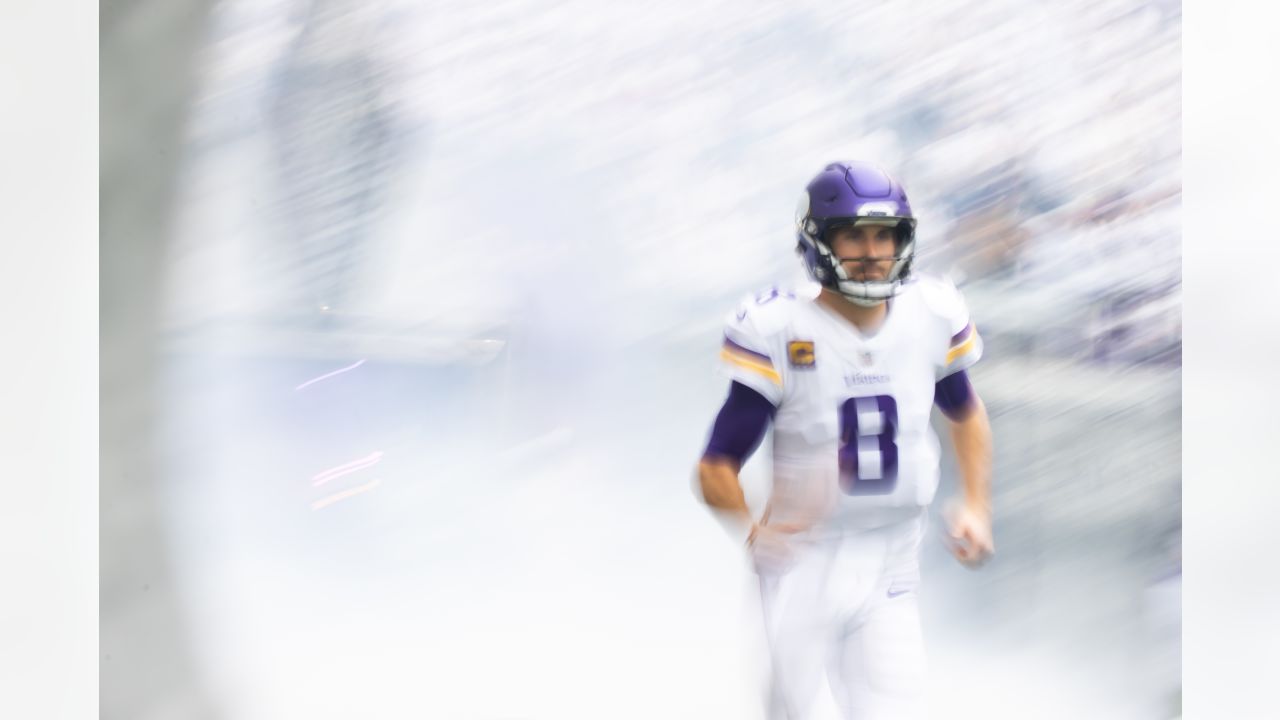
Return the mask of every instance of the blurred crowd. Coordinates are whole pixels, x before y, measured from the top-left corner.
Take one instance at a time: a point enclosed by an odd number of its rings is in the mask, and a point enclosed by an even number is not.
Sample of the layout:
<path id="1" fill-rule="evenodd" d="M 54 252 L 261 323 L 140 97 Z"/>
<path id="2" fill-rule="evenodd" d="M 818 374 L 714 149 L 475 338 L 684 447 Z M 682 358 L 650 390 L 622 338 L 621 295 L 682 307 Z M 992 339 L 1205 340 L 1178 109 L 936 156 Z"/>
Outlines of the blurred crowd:
<path id="1" fill-rule="evenodd" d="M 934 25 L 960 35 L 974 31 L 983 48 L 956 51 L 966 62 L 929 61 L 894 69 L 896 82 L 915 91 L 899 96 L 887 110 L 906 131 L 905 146 L 919 141 L 919 150 L 907 154 L 906 175 L 932 195 L 923 199 L 939 229 L 925 236 L 923 265 L 950 276 L 963 287 L 989 335 L 1010 341 L 1012 350 L 1101 363 L 1180 365 L 1180 282 L 1181 110 L 1180 9 L 1177 3 L 1091 2 L 1041 16 L 1014 13 L 1008 2 L 992 0 Z M 1010 43 L 1039 46 L 1037 52 L 1021 54 L 1030 64 L 972 61 L 986 53 L 1010 53 L 1000 29 L 1012 23 L 1018 28 Z M 1018 18 L 982 28 L 992 18 Z"/>
<path id="2" fill-rule="evenodd" d="M 196 253 L 257 226 L 264 237 L 250 241 L 263 277 L 234 292 L 204 293 L 181 312 L 208 315 L 231 297 L 261 296 L 264 308 L 409 317 L 402 325 L 468 319 L 511 316 L 546 300 L 562 324 L 570 314 L 542 288 L 568 283 L 585 247 L 609 270 L 616 297 L 600 306 L 638 334 L 678 332 L 693 304 L 717 322 L 722 305 L 765 282 L 788 258 L 786 217 L 799 183 L 822 161 L 843 157 L 881 161 L 906 182 L 921 220 L 920 264 L 961 284 L 988 338 L 1012 352 L 1092 362 L 1176 366 L 1180 363 L 1181 7 L 1170 0 L 1092 0 L 1066 5 L 1031 5 L 1013 0 L 844 6 L 804 2 L 785 8 L 763 4 L 713 23 L 725 5 L 714 0 L 683 13 L 664 5 L 662 27 L 638 26 L 628 13 L 580 16 L 578 3 L 510 2 L 483 16 L 396 1 L 365 7 L 340 0 L 220 4 L 215 11 L 205 82 L 189 137 L 198 157 L 245 157 L 220 163 L 229 179 L 200 188 L 202 208 L 229 198 L 213 219 L 188 222 L 179 255 L 202 278 L 210 264 Z M 503 245 L 504 256 L 538 272 L 482 293 L 459 267 L 471 266 L 457 233 L 474 243 Z M 500 214 L 478 189 L 500 175 L 523 189 L 503 196 Z M 257 187 L 257 193 L 213 195 L 214 188 Z M 573 49 L 548 56 L 548 44 Z"/>

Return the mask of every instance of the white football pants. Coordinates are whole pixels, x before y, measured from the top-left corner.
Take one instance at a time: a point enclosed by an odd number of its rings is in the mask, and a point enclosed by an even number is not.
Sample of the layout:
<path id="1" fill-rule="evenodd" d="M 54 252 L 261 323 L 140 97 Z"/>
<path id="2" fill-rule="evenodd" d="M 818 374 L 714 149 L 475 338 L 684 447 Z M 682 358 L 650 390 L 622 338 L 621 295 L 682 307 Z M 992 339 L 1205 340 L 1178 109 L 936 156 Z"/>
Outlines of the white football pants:
<path id="1" fill-rule="evenodd" d="M 919 583 L 919 553 L 927 517 L 922 513 L 918 518 L 882 528 L 826 538 L 796 538 L 796 557 L 785 572 L 761 576 L 762 603 L 771 658 L 771 690 L 767 717 L 771 720 L 808 720 L 825 674 L 837 706 L 847 720 L 911 720 L 925 717 L 925 659 L 916 594 Z"/>

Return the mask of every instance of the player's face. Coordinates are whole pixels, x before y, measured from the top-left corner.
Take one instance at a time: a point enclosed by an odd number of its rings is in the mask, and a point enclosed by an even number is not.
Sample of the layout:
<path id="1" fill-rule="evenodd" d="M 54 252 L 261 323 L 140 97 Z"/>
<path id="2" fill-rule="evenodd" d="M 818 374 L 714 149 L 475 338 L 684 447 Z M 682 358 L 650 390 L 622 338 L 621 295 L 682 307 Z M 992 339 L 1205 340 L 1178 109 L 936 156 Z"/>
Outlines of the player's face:
<path id="1" fill-rule="evenodd" d="M 878 281 L 887 279 L 892 266 L 896 248 L 894 229 L 890 227 L 870 225 L 840 227 L 832 231 L 829 237 L 829 243 L 834 254 L 839 258 L 849 279 L 860 281 Z"/>

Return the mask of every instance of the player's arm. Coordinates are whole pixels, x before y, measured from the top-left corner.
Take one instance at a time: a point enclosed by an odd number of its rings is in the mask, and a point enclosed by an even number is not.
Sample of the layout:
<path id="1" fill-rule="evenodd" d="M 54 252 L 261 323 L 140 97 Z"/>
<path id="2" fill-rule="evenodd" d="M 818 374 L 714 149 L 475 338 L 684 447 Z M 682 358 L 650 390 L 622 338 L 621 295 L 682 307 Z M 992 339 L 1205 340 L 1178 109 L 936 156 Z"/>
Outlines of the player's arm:
<path id="1" fill-rule="evenodd" d="M 728 458 L 712 456 L 704 456 L 698 463 L 698 477 L 702 498 L 706 504 L 736 526 L 748 528 L 752 525 L 752 518 L 744 496 L 738 476 L 740 465 Z"/>
<path id="2" fill-rule="evenodd" d="M 759 445 L 776 410 L 773 404 L 758 391 L 742 383 L 734 381 L 713 425 L 710 439 L 697 468 L 699 486 L 703 501 L 734 529 L 748 537 L 755 527 L 739 479 L 739 469 Z"/>
<path id="3" fill-rule="evenodd" d="M 994 551 L 991 527 L 990 483 L 992 462 L 992 437 L 988 415 L 981 399 L 973 388 L 966 372 L 962 370 L 945 377 L 936 384 L 935 403 L 947 418 L 960 476 L 963 496 L 960 505 L 950 519 L 954 554 L 964 563 L 972 566 L 979 564 Z"/>

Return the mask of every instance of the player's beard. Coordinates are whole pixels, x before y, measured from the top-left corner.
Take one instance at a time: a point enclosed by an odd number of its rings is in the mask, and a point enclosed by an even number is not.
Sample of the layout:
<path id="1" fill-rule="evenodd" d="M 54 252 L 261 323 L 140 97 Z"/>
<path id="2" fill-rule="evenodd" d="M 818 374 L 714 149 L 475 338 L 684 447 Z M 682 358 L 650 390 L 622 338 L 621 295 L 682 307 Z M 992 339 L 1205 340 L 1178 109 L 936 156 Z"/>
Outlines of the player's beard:
<path id="1" fill-rule="evenodd" d="M 858 282 L 882 282 L 887 280 L 891 268 L 894 261 L 890 259 L 848 259 L 843 261 L 845 273 L 849 279 Z"/>

